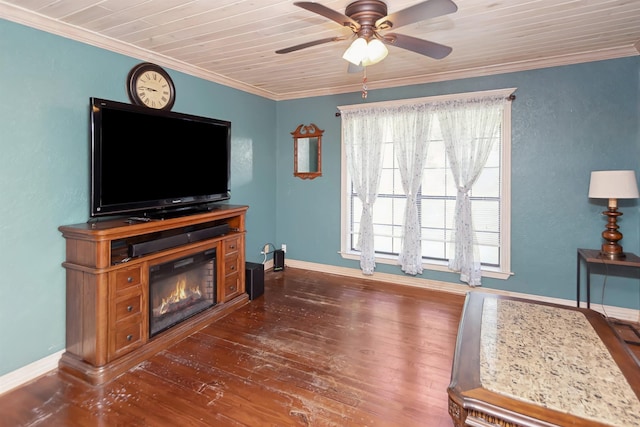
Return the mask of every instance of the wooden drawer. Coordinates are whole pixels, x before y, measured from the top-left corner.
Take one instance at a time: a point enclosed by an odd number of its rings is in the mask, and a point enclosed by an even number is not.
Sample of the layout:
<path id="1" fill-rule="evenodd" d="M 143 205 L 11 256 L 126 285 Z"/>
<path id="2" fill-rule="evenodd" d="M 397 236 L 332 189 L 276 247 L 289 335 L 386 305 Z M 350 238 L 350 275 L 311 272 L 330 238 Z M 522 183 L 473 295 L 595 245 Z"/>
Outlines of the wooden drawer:
<path id="1" fill-rule="evenodd" d="M 239 237 L 231 237 L 224 240 L 223 244 L 224 252 L 225 256 L 229 256 L 231 254 L 235 254 L 237 253 L 239 249 L 240 239 Z"/>
<path id="2" fill-rule="evenodd" d="M 144 320 L 146 316 L 142 282 L 143 278 L 142 266 L 138 266 L 112 272 L 110 278 L 111 284 L 109 310 L 109 325 L 108 329 L 109 341 L 108 360 L 111 361 L 141 346 L 147 339 L 143 336 Z"/>
<path id="3" fill-rule="evenodd" d="M 115 336 L 115 346 L 111 360 L 124 354 L 138 347 L 142 344 L 142 320 L 140 315 L 132 317 L 130 321 L 124 322 L 120 322 L 114 332 Z"/>
<path id="4" fill-rule="evenodd" d="M 224 291 L 222 297 L 224 302 L 225 302 L 234 297 L 238 295 L 242 292 L 244 292 L 243 287 L 240 286 L 240 276 L 237 272 L 227 275 L 225 278 L 224 287 Z"/>
<path id="5" fill-rule="evenodd" d="M 227 276 L 231 274 L 236 274 L 239 272 L 240 266 L 240 259 L 237 255 L 235 256 L 229 256 L 225 257 L 224 262 L 224 275 Z"/>
<path id="6" fill-rule="evenodd" d="M 117 300 L 115 304 L 115 322 L 119 322 L 131 316 L 135 315 L 139 315 L 142 311 L 142 293 L 137 293 L 137 294 Z"/>
<path id="7" fill-rule="evenodd" d="M 116 272 L 115 276 L 115 281 L 116 293 L 123 293 L 128 291 L 132 289 L 133 287 L 140 286 L 141 280 L 141 268 L 133 268 Z"/>

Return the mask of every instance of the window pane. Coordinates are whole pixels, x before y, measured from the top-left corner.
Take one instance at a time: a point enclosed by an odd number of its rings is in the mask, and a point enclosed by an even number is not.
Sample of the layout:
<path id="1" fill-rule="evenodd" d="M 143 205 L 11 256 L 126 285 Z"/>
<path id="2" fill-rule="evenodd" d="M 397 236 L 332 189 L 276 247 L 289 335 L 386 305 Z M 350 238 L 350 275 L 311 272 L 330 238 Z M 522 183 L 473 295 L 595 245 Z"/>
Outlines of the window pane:
<path id="1" fill-rule="evenodd" d="M 400 195 L 404 195 L 404 193 L 400 171 L 399 169 L 395 169 L 394 172 L 394 186 L 393 191 L 394 189 L 394 194 Z"/>
<path id="2" fill-rule="evenodd" d="M 446 226 L 447 229 L 454 229 L 455 213 L 456 200 L 454 199 L 447 199 L 445 202 Z"/>
<path id="3" fill-rule="evenodd" d="M 491 152 L 485 165 L 485 167 L 492 168 L 496 168 L 500 166 L 501 158 L 501 149 L 500 138 L 497 138 L 492 147 Z"/>
<path id="4" fill-rule="evenodd" d="M 377 197 L 373 210 L 373 220 L 374 224 L 393 224 L 393 199 L 385 197 Z"/>
<path id="5" fill-rule="evenodd" d="M 491 231 L 497 233 L 499 232 L 500 217 L 499 216 L 499 202 L 490 200 L 472 200 L 472 218 L 474 229 L 477 231 Z"/>
<path id="6" fill-rule="evenodd" d="M 359 234 L 358 233 L 354 233 L 352 234 L 351 234 L 348 240 L 349 250 L 354 250 L 352 251 L 359 250 L 359 248 L 357 247 L 359 236 Z"/>
<path id="7" fill-rule="evenodd" d="M 479 255 L 483 263 L 483 264 L 491 266 L 499 266 L 499 248 L 495 247 L 489 247 L 480 245 L 479 247 L 478 245 Z"/>
<path id="8" fill-rule="evenodd" d="M 394 188 L 394 173 L 395 173 L 393 169 L 383 169 L 381 175 L 378 193 L 382 195 L 385 194 L 393 194 Z"/>
<path id="9" fill-rule="evenodd" d="M 422 183 L 422 194 L 426 196 L 446 196 L 446 175 L 447 171 L 443 168 L 441 169 L 425 169 L 423 174 Z"/>
<path id="10" fill-rule="evenodd" d="M 423 199 L 421 203 L 422 211 L 421 218 L 423 227 L 444 228 L 446 221 L 445 201 L 441 199 Z"/>
<path id="11" fill-rule="evenodd" d="M 472 189 L 472 197 L 492 197 L 499 198 L 500 194 L 500 172 L 499 168 L 487 168 L 485 167 L 478 178 Z"/>
<path id="12" fill-rule="evenodd" d="M 422 256 L 427 258 L 444 260 L 446 258 L 445 247 L 443 242 L 429 241 L 422 241 Z"/>
<path id="13" fill-rule="evenodd" d="M 480 232 L 476 231 L 475 235 L 475 239 L 478 244 L 486 246 L 490 246 L 497 247 L 499 243 L 499 233 L 484 232 Z"/>
<path id="14" fill-rule="evenodd" d="M 383 145 L 383 168 L 387 168 L 390 169 L 394 168 L 395 157 L 394 154 L 394 148 L 392 143 L 388 143 Z"/>
<path id="15" fill-rule="evenodd" d="M 404 218 L 406 202 L 406 198 L 394 198 L 394 224 L 400 225 L 404 225 Z"/>

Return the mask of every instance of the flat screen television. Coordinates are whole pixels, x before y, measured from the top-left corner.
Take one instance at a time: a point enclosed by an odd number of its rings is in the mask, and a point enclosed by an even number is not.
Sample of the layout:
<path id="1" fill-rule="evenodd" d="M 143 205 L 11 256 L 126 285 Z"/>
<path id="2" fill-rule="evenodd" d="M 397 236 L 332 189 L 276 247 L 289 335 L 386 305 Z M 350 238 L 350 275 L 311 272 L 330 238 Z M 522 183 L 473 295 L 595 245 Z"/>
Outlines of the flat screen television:
<path id="1" fill-rule="evenodd" d="M 156 110 L 139 106 L 96 98 L 90 98 L 91 169 L 90 196 L 90 217 L 121 215 L 149 217 L 171 213 L 191 211 L 230 198 L 230 151 L 231 123 L 227 121 L 168 111 Z"/>

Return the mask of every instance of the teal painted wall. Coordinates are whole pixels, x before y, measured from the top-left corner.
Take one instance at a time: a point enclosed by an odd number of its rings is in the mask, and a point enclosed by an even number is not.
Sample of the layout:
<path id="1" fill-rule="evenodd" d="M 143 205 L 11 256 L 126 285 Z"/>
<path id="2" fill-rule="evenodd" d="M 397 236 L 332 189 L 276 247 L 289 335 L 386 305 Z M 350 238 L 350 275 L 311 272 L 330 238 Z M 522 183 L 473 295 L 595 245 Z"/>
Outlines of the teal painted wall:
<path id="1" fill-rule="evenodd" d="M 366 101 L 357 93 L 278 102 L 277 156 L 282 163 L 277 172 L 277 205 L 287 209 L 277 209 L 277 244 L 287 243 L 287 258 L 359 269 L 358 261 L 346 260 L 340 257 L 340 119 L 335 117 L 336 106 L 397 99 L 515 87 L 517 97 L 512 106 L 512 270 L 514 274 L 509 280 L 483 279 L 483 287 L 576 300 L 576 248 L 599 248 L 606 220 L 599 213 L 606 209 L 604 201 L 590 201 L 587 197 L 591 169 L 638 169 L 639 150 L 638 105 L 640 58 L 634 57 L 585 64 L 382 90 L 370 90 Z M 291 132 L 300 124 L 311 122 L 325 130 L 323 141 L 323 176 L 310 182 L 295 178 L 291 174 L 293 160 Z M 608 277 L 604 300 L 606 304 L 638 309 L 640 304 L 639 280 Z M 639 253 L 639 226 L 638 201 L 619 202 L 623 216 L 619 223 L 624 236 L 622 243 L 626 251 Z M 461 284 L 456 274 L 425 270 L 421 277 Z M 592 301 L 600 301 L 604 278 L 595 276 L 592 282 Z M 376 271 L 404 275 L 398 266 L 378 264 Z"/>
<path id="2" fill-rule="evenodd" d="M 88 101 L 91 96 L 126 102 L 125 79 L 129 69 L 141 61 L 8 22 L 0 19 L 0 197 L 0 272 L 0 376 L 65 348 L 65 303 L 64 240 L 56 228 L 88 220 Z M 586 198 L 590 170 L 620 168 L 638 169 L 638 84 L 639 58 L 630 58 L 558 68 L 384 90 L 371 90 L 367 102 L 517 86 L 513 115 L 513 276 L 508 281 L 485 280 L 483 286 L 570 299 L 575 297 L 575 248 L 597 246 L 605 223 L 599 213 L 605 207 Z M 340 258 L 340 119 L 335 117 L 336 106 L 361 103 L 360 93 L 275 102 L 168 69 L 177 87 L 175 111 L 232 120 L 232 203 L 250 205 L 247 220 L 247 260 L 261 262 L 260 250 L 265 242 L 288 244 L 287 258 L 358 269 L 357 263 Z M 323 145 L 323 177 L 312 180 L 294 179 L 291 131 L 300 124 L 312 122 L 325 130 Z M 638 309 L 638 281 L 608 281 L 605 303 Z M 638 253 L 640 220 L 637 202 L 622 202 L 624 248 Z M 457 275 L 425 271 L 423 277 L 458 283 Z M 379 265 L 377 271 L 402 274 L 396 266 Z M 593 295 L 600 295 L 596 282 Z"/>
<path id="3" fill-rule="evenodd" d="M 128 71 L 141 61 L 12 23 L 0 19 L 0 176 L 0 298 L 0 376 L 63 349 L 65 345 L 65 272 L 61 265 L 65 256 L 64 240 L 57 229 L 60 225 L 84 222 L 89 218 L 88 190 L 89 164 L 89 100 L 91 96 L 126 102 L 125 81 Z M 229 203 L 250 205 L 247 217 L 247 248 L 247 260 L 262 262 L 259 250 L 263 242 L 275 240 L 275 140 L 276 102 L 168 69 L 177 89 L 177 99 L 173 110 L 232 121 L 232 197 Z"/>

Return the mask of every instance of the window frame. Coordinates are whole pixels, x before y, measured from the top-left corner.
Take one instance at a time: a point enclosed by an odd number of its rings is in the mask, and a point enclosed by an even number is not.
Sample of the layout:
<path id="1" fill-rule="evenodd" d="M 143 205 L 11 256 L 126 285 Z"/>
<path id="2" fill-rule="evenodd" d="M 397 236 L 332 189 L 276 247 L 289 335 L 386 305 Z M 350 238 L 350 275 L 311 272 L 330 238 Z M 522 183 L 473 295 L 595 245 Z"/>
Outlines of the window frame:
<path id="1" fill-rule="evenodd" d="M 501 213 L 500 230 L 500 267 L 495 267 L 482 266 L 482 277 L 506 279 L 512 275 L 511 268 L 511 125 L 511 101 L 504 104 L 501 128 L 502 147 L 501 154 L 501 183 L 500 206 Z M 350 196 L 348 174 L 346 163 L 346 153 L 341 135 L 341 231 L 340 254 L 343 259 L 360 260 L 360 252 L 351 250 L 349 246 L 349 236 Z M 366 107 L 383 107 L 452 101 L 462 101 L 492 96 L 503 96 L 507 98 L 512 96 L 516 88 L 503 89 L 484 91 L 450 94 L 438 96 L 366 103 Z M 437 271 L 454 272 L 448 268 L 448 261 L 423 260 L 422 265 L 423 269 Z M 397 265 L 398 255 L 386 255 L 376 252 L 375 263 Z M 362 108 L 362 104 L 338 106 L 339 111 Z"/>

